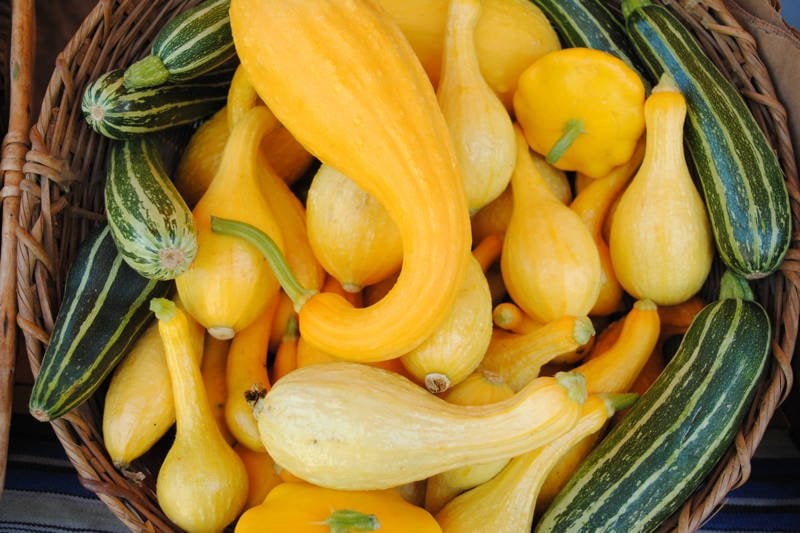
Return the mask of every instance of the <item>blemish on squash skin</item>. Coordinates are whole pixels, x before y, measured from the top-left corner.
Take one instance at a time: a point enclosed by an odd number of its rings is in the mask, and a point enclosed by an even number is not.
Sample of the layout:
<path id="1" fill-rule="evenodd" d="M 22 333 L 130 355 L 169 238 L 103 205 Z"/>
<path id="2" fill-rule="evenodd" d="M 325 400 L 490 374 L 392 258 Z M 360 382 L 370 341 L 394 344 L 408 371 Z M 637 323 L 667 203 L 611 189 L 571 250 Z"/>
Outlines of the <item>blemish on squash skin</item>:
<path id="1" fill-rule="evenodd" d="M 254 384 L 251 388 L 244 392 L 245 399 L 252 408 L 257 401 L 265 397 L 267 393 L 266 388 L 259 384 Z M 269 407 L 266 408 L 269 410 Z"/>

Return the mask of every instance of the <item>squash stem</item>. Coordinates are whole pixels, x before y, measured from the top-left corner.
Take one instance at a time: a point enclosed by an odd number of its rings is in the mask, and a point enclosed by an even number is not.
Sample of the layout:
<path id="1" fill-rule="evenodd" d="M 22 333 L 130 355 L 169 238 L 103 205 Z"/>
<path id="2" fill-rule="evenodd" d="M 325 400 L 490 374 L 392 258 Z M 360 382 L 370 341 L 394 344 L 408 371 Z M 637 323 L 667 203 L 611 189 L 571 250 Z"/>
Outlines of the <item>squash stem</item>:
<path id="1" fill-rule="evenodd" d="M 380 524 L 376 515 L 363 513 L 358 511 L 344 509 L 334 511 L 324 523 L 330 527 L 330 533 L 346 533 L 349 531 L 375 531 L 380 528 Z"/>
<path id="2" fill-rule="evenodd" d="M 167 81 L 169 73 L 162 61 L 158 56 L 150 55 L 129 66 L 126 70 L 123 77 L 125 87 L 129 89 L 146 88 L 161 85 Z"/>
<path id="3" fill-rule="evenodd" d="M 298 313 L 308 299 L 317 294 L 317 290 L 305 289 L 300 283 L 289 267 L 284 255 L 273 240 L 264 232 L 252 225 L 244 222 L 211 216 L 211 228 L 215 233 L 242 238 L 257 248 L 262 254 L 270 265 L 276 278 L 281 286 L 293 303 L 294 310 Z"/>
<path id="4" fill-rule="evenodd" d="M 650 0 L 623 0 L 621 5 L 621 9 L 624 19 L 627 20 L 630 14 L 635 10 L 639 8 L 642 8 L 651 4 Z"/>
<path id="5" fill-rule="evenodd" d="M 571 119 L 565 124 L 562 135 L 555 143 L 546 156 L 546 160 L 549 164 L 554 165 L 581 134 L 585 133 L 583 121 L 576 119 Z"/>
<path id="6" fill-rule="evenodd" d="M 752 290 L 749 285 L 748 281 L 742 277 L 727 269 L 721 277 L 719 295 L 719 300 L 731 298 L 752 301 L 754 297 Z"/>
<path id="7" fill-rule="evenodd" d="M 176 307 L 175 303 L 168 299 L 164 298 L 152 298 L 149 307 L 159 321 L 166 322 L 172 319 L 176 313 Z"/>
<path id="8" fill-rule="evenodd" d="M 604 400 L 609 410 L 609 414 L 612 415 L 619 411 L 630 407 L 638 400 L 639 396 L 637 393 L 603 393 L 598 395 Z"/>

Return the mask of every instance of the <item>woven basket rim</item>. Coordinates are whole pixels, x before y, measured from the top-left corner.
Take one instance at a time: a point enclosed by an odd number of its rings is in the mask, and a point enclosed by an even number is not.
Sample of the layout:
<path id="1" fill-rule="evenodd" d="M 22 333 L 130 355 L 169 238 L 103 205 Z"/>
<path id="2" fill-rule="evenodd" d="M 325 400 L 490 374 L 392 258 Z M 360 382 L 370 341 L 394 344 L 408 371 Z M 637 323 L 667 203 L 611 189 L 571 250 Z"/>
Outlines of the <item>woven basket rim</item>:
<path id="1" fill-rule="evenodd" d="M 79 126 L 76 140 L 71 137 L 75 104 L 81 88 L 76 79 L 86 79 L 90 72 L 109 68 L 103 60 L 120 61 L 115 52 L 99 46 L 97 36 L 104 42 L 113 33 L 121 11 L 147 11 L 158 8 L 130 8 L 130 0 L 101 0 L 93 9 L 58 58 L 45 94 L 38 119 L 30 134 L 31 145 L 24 168 L 27 178 L 22 191 L 21 235 L 18 251 L 18 318 L 32 370 L 37 375 L 43 346 L 53 325 L 52 286 L 59 286 L 62 274 L 59 261 L 71 253 L 58 246 L 58 232 L 71 238 L 74 251 L 75 235 L 65 221 L 60 229 L 53 221 L 68 211 L 87 222 L 71 229 L 82 230 L 99 217 L 84 206 L 69 206 L 66 196 L 59 194 L 58 185 L 65 186 L 83 176 L 84 181 L 96 178 L 88 171 L 103 152 L 103 142 Z M 664 527 L 694 532 L 716 511 L 728 492 L 749 478 L 750 462 L 771 418 L 790 390 L 792 379 L 791 361 L 797 341 L 797 317 L 800 313 L 800 245 L 795 238 L 781 271 L 770 277 L 767 292 L 776 300 L 776 335 L 770 368 L 751 411 L 736 436 L 735 444 L 705 484 L 683 506 Z M 748 70 L 749 85 L 739 87 L 746 99 L 764 113 L 759 119 L 771 125 L 769 132 L 777 148 L 790 190 L 795 234 L 800 226 L 800 198 L 796 161 L 787 124 L 787 113 L 777 96 L 767 69 L 758 53 L 754 38 L 738 23 L 721 0 L 659 0 L 692 22 L 691 29 L 709 34 L 707 44 L 721 48 L 722 61 L 737 60 L 736 69 L 743 69 L 735 55 L 739 53 Z M 153 494 L 114 469 L 103 448 L 92 406 L 84 406 L 51 424 L 81 480 L 130 530 L 169 530 L 174 529 L 154 502 Z M 97 156 L 76 162 L 69 152 L 74 143 L 84 152 L 97 151 Z M 166 0 L 151 4 L 163 6 L 162 15 L 180 4 L 193 4 L 197 0 Z"/>

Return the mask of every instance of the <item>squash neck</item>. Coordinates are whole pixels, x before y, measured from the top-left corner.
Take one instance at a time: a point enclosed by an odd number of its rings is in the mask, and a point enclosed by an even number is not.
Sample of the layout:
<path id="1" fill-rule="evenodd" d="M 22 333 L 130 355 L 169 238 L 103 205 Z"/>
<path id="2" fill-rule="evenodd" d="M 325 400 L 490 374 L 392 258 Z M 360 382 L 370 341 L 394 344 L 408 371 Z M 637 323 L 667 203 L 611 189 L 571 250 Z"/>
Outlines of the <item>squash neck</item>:
<path id="1" fill-rule="evenodd" d="M 273 128 L 275 119 L 271 112 L 264 106 L 257 106 L 244 113 L 237 123 L 233 126 L 220 163 L 219 168 L 211 186 L 221 187 L 228 194 L 260 194 L 257 165 L 259 160 L 259 154 L 261 141 L 268 131 Z"/>
<path id="2" fill-rule="evenodd" d="M 159 321 L 159 330 L 165 350 L 164 351 L 171 382 L 176 416 L 176 439 L 199 434 L 208 435 L 217 427 L 209 428 L 210 423 L 215 425 L 206 394 L 199 365 L 200 355 L 195 352 L 199 346 L 194 342 L 190 324 L 186 315 L 171 301 L 161 298 L 151 300 L 151 308 L 155 313 Z"/>
<path id="3" fill-rule="evenodd" d="M 685 100 L 679 92 L 665 91 L 651 94 L 645 105 L 645 117 L 647 133 L 646 140 L 645 156 L 642 167 L 658 169 L 657 175 L 659 179 L 674 179 L 682 177 L 684 173 L 676 171 L 685 164 L 685 158 L 683 144 L 683 130 L 686 114 L 686 105 Z"/>
<path id="4" fill-rule="evenodd" d="M 511 178 L 511 182 L 514 211 L 525 212 L 528 206 L 548 200 L 557 201 L 546 181 L 533 162 L 526 139 L 519 128 L 515 126 L 517 145 L 517 152 L 516 163 Z"/>
<path id="5" fill-rule="evenodd" d="M 460 67 L 470 72 L 480 73 L 479 66 L 475 45 L 475 30 L 481 11 L 480 3 L 476 0 L 454 0 L 449 4 L 447 28 L 445 34 L 445 39 L 442 70 L 442 85 L 450 84 L 450 78 Z"/>

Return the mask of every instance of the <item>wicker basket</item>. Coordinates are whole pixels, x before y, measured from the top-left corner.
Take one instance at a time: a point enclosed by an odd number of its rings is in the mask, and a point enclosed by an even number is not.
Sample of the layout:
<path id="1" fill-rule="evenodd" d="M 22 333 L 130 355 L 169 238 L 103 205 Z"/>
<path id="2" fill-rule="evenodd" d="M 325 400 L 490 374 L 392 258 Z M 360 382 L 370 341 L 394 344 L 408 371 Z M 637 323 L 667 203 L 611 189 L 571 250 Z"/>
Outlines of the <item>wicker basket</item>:
<path id="1" fill-rule="evenodd" d="M 28 356 L 35 376 L 58 308 L 64 276 L 76 250 L 90 228 L 103 217 L 102 193 L 108 142 L 91 131 L 81 118 L 80 100 L 84 87 L 100 74 L 144 55 L 157 29 L 173 14 L 197 2 L 192 0 L 103 0 L 96 6 L 58 58 L 35 126 L 31 132 L 31 146 L 25 166 L 26 178 L 22 187 L 17 273 L 19 317 Z M 774 321 L 776 333 L 771 363 L 752 408 L 736 438 L 735 444 L 700 490 L 683 507 L 665 527 L 686 531 L 695 530 L 715 511 L 728 492 L 748 478 L 752 456 L 775 410 L 788 392 L 791 382 L 791 358 L 794 351 L 800 310 L 800 245 L 795 239 L 782 270 L 757 284 L 755 291 Z M 795 229 L 800 216 L 797 169 L 786 123 L 786 112 L 776 96 L 768 73 L 759 56 L 753 38 L 736 22 L 721 0 L 673 0 L 664 2 L 692 28 L 709 54 L 742 92 L 779 154 L 791 195 Z M 96 494 L 125 525 L 133 530 L 175 530 L 158 507 L 153 491 L 157 463 L 137 465 L 145 472 L 144 481 L 131 480 L 115 470 L 103 448 L 100 431 L 100 398 L 95 398 L 77 410 L 51 424 L 84 485 Z"/>
<path id="2" fill-rule="evenodd" d="M 34 41 L 34 0 L 17 0 L 0 4 L 0 56 L 2 88 L 2 122 L 4 134 L 2 146 L 2 189 L 0 195 L 2 202 L 2 256 L 0 260 L 0 348 L 0 492 L 4 486 L 9 438 L 17 347 L 16 308 L 16 254 L 18 227 L 17 223 L 21 196 L 20 185 L 24 180 L 22 171 L 28 146 L 28 134 L 31 124 L 31 108 Z"/>

